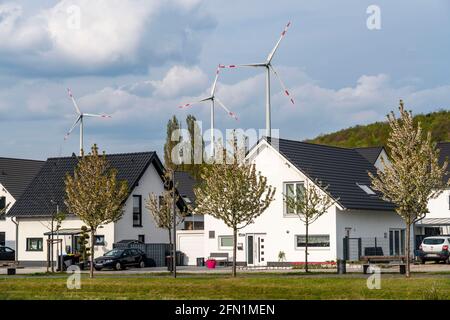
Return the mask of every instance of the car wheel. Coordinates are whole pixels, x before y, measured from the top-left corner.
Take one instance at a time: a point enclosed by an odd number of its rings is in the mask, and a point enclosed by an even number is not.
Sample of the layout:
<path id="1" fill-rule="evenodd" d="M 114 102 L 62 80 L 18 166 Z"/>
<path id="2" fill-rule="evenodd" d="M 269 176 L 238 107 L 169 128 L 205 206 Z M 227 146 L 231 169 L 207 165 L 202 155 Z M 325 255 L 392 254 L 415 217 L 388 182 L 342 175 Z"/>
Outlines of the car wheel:
<path id="1" fill-rule="evenodd" d="M 101 271 L 103 269 L 100 267 L 95 267 L 96 272 L 97 271 Z"/>
<path id="2" fill-rule="evenodd" d="M 139 264 L 139 268 L 144 268 L 145 266 L 145 262 L 146 261 L 142 260 L 141 261 Z"/>
<path id="3" fill-rule="evenodd" d="M 119 262 L 118 261 L 115 265 L 115 270 L 119 271 L 122 270 L 122 264 Z"/>
<path id="4" fill-rule="evenodd" d="M 420 259 L 420 263 L 423 264 L 427 263 L 426 262 L 426 260 L 424 259 Z"/>

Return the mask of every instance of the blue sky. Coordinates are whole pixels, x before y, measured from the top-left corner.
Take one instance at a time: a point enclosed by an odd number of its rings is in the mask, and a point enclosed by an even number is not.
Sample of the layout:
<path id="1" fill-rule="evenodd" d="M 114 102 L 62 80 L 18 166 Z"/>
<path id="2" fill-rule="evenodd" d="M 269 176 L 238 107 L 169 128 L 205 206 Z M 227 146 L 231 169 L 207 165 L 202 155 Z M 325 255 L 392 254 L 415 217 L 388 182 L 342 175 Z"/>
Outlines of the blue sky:
<path id="1" fill-rule="evenodd" d="M 104 112 L 114 116 L 109 120 L 87 119 L 85 127 L 85 146 L 97 142 L 107 152 L 162 151 L 167 120 L 174 113 L 182 120 L 190 112 L 203 122 L 204 129 L 209 127 L 209 105 L 198 105 L 186 112 L 176 106 L 203 96 L 209 90 L 217 64 L 260 62 L 268 55 L 288 20 L 292 25 L 273 62 L 297 101 L 293 108 L 274 80 L 272 88 L 272 127 L 280 129 L 281 138 L 304 139 L 349 126 L 383 120 L 387 112 L 395 108 L 402 97 L 408 108 L 418 113 L 450 108 L 450 2 L 446 0 L 412 1 L 274 1 L 264 3 L 254 0 L 241 1 L 195 0 L 43 0 L 0 1 L 0 130 L 1 156 L 43 159 L 51 156 L 68 155 L 78 150 L 78 129 L 64 142 L 64 136 L 74 120 L 74 110 L 66 93 L 66 87 L 71 87 L 82 110 L 86 112 Z M 264 76 L 258 69 L 222 71 L 217 94 L 226 105 L 238 114 L 240 121 L 236 122 L 218 109 L 216 121 L 219 128 L 264 128 Z M 376 4 L 381 10 L 381 30 L 369 30 L 366 25 L 368 5 Z M 73 28 L 67 8 L 80 8 L 80 28 Z"/>

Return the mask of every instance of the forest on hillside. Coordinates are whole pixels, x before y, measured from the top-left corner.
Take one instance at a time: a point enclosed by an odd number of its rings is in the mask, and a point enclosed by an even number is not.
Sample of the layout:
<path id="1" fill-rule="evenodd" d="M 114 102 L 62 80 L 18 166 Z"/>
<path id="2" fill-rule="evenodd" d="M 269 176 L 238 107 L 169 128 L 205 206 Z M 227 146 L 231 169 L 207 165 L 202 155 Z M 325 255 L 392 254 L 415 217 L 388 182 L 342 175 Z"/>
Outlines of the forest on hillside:
<path id="1" fill-rule="evenodd" d="M 377 122 L 366 125 L 360 125 L 337 131 L 333 133 L 321 135 L 313 139 L 306 141 L 314 143 L 337 146 L 344 147 L 366 147 L 386 145 L 389 133 L 389 126 L 387 122 Z M 444 110 L 439 111 L 426 114 L 419 114 L 414 116 L 414 121 L 421 124 L 424 132 L 431 131 L 433 139 L 437 142 L 442 141 L 450 141 L 450 111 Z"/>

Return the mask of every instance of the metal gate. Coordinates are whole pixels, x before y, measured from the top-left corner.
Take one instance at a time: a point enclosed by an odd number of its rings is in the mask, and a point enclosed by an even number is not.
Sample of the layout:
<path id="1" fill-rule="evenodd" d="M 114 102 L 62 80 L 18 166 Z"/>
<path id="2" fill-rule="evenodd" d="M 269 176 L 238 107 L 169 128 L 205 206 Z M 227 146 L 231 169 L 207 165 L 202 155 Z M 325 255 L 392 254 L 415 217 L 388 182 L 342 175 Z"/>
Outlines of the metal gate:
<path id="1" fill-rule="evenodd" d="M 351 261 L 359 261 L 362 254 L 362 247 L 361 238 L 352 238 L 347 237 L 343 238 L 343 252 L 344 260 Z"/>
<path id="2" fill-rule="evenodd" d="M 170 244 L 160 243 L 162 244 L 156 243 L 149 244 L 139 243 L 117 243 L 113 244 L 113 248 L 123 249 L 128 248 L 133 248 L 142 250 L 146 254 L 147 258 L 147 263 L 149 267 L 164 267 L 166 264 L 166 256 L 170 254 Z"/>

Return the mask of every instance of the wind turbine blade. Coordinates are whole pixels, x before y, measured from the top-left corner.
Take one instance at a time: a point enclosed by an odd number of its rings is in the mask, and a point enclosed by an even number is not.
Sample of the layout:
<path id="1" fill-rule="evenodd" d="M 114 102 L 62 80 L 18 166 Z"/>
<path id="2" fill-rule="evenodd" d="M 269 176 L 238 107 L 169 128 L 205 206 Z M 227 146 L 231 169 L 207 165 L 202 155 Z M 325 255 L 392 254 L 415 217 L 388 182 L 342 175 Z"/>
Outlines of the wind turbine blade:
<path id="1" fill-rule="evenodd" d="M 270 67 L 273 72 L 276 76 L 280 83 L 282 88 L 283 88 L 285 95 L 289 98 L 291 103 L 294 104 L 295 104 L 294 100 L 291 96 L 284 83 L 279 75 L 275 69 L 271 64 Z"/>
<path id="2" fill-rule="evenodd" d="M 229 116 L 233 117 L 236 120 L 238 120 L 238 118 L 235 113 L 231 111 L 217 98 L 215 98 L 215 102 L 216 100 L 220 106 L 227 112 Z"/>
<path id="3" fill-rule="evenodd" d="M 80 122 L 81 118 L 81 114 L 76 120 L 69 131 L 66 134 L 64 138 L 64 140 L 67 140 L 72 131 L 74 130 L 77 125 Z"/>
<path id="4" fill-rule="evenodd" d="M 275 46 L 270 53 L 267 59 L 267 63 L 270 63 L 282 40 L 286 34 L 289 27 L 290 27 L 291 23 L 292 22 L 288 22 L 288 23 L 285 27 L 280 37 Z"/>
<path id="5" fill-rule="evenodd" d="M 251 64 L 230 65 L 219 65 L 219 68 L 228 69 L 243 67 L 264 67 L 267 65 L 264 63 L 253 63 Z"/>
<path id="6" fill-rule="evenodd" d="M 80 115 L 81 115 L 81 112 L 79 107 L 78 106 L 76 101 L 70 88 L 67 89 L 68 93 L 68 94 L 72 101 L 77 113 Z"/>
<path id="7" fill-rule="evenodd" d="M 182 109 L 186 108 L 190 108 L 191 107 L 195 104 L 196 104 L 208 101 L 213 99 L 212 95 L 211 97 L 205 98 L 201 100 L 194 102 L 189 103 L 182 105 L 181 105 L 178 107 Z"/>
<path id="8" fill-rule="evenodd" d="M 211 96 L 214 96 L 215 91 L 219 75 L 220 71 L 220 65 L 216 70 L 216 74 L 215 79 L 213 85 L 211 89 Z"/>
<path id="9" fill-rule="evenodd" d="M 96 114 L 84 113 L 83 116 L 92 117 L 110 118 L 113 118 L 109 115 L 103 114 Z"/>

